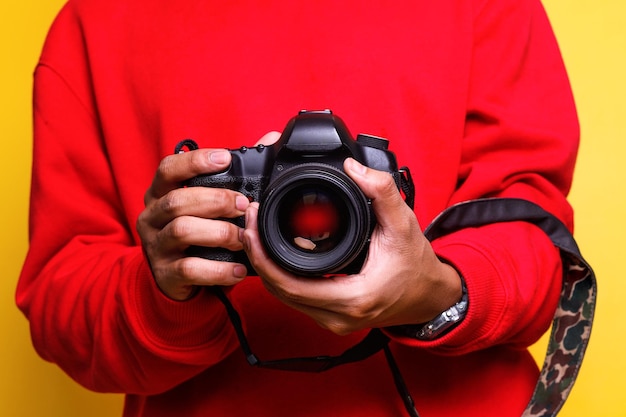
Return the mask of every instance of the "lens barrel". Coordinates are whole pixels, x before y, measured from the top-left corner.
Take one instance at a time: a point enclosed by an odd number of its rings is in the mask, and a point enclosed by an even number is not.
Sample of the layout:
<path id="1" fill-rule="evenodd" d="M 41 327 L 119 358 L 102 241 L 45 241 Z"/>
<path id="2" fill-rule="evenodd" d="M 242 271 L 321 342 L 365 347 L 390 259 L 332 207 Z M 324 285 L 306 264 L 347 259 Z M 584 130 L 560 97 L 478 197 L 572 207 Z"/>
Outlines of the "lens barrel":
<path id="1" fill-rule="evenodd" d="M 317 276 L 338 273 L 352 263 L 363 250 L 369 239 L 372 222 L 369 202 L 357 185 L 342 171 L 332 166 L 318 163 L 305 163 L 286 170 L 269 185 L 261 199 L 258 221 L 258 226 L 261 239 L 270 257 L 283 268 L 299 275 L 308 276 Z"/>

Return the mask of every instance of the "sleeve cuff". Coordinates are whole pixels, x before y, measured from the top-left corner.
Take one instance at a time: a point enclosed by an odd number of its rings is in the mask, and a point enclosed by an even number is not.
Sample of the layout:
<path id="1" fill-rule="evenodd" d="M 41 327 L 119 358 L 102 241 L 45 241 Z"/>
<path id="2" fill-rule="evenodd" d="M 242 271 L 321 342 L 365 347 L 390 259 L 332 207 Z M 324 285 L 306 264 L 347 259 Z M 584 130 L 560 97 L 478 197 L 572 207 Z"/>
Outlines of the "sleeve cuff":
<path id="1" fill-rule="evenodd" d="M 120 302 L 124 305 L 122 310 L 126 321 L 137 339 L 149 349 L 157 354 L 170 357 L 179 353 L 184 361 L 196 360 L 202 358 L 214 357 L 215 353 L 222 356 L 231 351 L 238 343 L 229 321 L 225 309 L 216 297 L 207 291 L 200 291 L 191 299 L 184 301 L 173 300 L 164 295 L 155 283 L 152 273 L 140 250 L 132 264 L 136 272 L 127 276 L 135 278 L 126 281 L 120 296 Z M 193 359 L 193 351 L 198 353 L 198 358 Z M 207 350 L 211 350 L 213 354 L 207 356 Z"/>
<path id="2" fill-rule="evenodd" d="M 490 256 L 494 250 L 485 244 L 485 236 L 475 237 L 474 231 L 466 230 L 436 240 L 432 243 L 436 254 L 446 262 L 453 266 L 464 278 L 467 289 L 469 304 L 469 308 L 464 319 L 450 331 L 435 339 L 427 341 L 400 335 L 392 331 L 388 332 L 394 339 L 408 345 L 435 350 L 437 353 L 454 355 L 463 354 L 484 348 L 490 344 L 492 334 L 503 319 L 507 305 L 507 293 L 501 279 L 503 268 L 512 268 L 501 255 Z M 500 263 L 496 266 L 492 260 L 500 256 Z"/>

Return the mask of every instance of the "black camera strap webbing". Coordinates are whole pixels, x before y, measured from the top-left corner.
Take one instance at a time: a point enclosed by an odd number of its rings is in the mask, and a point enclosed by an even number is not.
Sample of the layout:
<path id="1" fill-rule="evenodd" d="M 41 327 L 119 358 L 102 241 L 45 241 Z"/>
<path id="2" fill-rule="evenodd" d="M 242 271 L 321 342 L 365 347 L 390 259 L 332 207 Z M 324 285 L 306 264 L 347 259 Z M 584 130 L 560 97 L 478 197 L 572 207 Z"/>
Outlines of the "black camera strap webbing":
<path id="1" fill-rule="evenodd" d="M 230 320 L 233 326 L 243 352 L 249 364 L 256 367 L 286 371 L 319 373 L 333 368 L 340 365 L 361 361 L 383 350 L 394 380 L 396 388 L 404 404 L 406 410 L 411 417 L 419 417 L 412 398 L 388 345 L 390 340 L 380 329 L 371 329 L 365 337 L 358 343 L 337 356 L 298 357 L 272 360 L 261 360 L 252 352 L 243 328 L 240 316 L 220 286 L 208 287 L 225 306 Z"/>
<path id="2" fill-rule="evenodd" d="M 198 145 L 194 140 L 190 139 L 185 139 L 179 142 L 178 142 L 176 146 L 175 147 L 174 154 L 177 154 L 185 152 L 185 150 L 190 151 L 199 149 Z"/>
<path id="3" fill-rule="evenodd" d="M 523 417 L 554 417 L 562 407 L 572 388 L 580 368 L 590 336 L 597 293 L 595 276 L 590 266 L 583 258 L 573 237 L 565 225 L 552 215 L 533 203 L 519 199 L 498 198 L 474 200 L 456 205 L 443 211 L 423 233 L 430 241 L 461 229 L 478 227 L 498 222 L 527 221 L 541 228 L 561 251 L 564 277 L 560 301 L 554 317 L 548 349 L 540 377 Z M 246 337 L 239 314 L 221 288 L 216 286 L 210 288 L 225 306 L 247 360 L 252 366 L 290 371 L 311 372 L 322 372 L 343 364 L 364 360 L 383 349 L 398 391 L 410 416 L 419 417 L 415 406 L 388 345 L 390 340 L 380 329 L 372 329 L 362 341 L 338 356 L 322 356 L 262 361 L 253 354 Z"/>
<path id="4" fill-rule="evenodd" d="M 255 366 L 266 368 L 289 371 L 306 372 L 322 372 L 344 364 L 363 360 L 382 350 L 384 346 L 389 342 L 389 338 L 378 329 L 374 329 L 368 333 L 364 339 L 338 356 L 330 356 L 326 355 L 311 357 L 301 357 L 272 360 L 261 360 L 252 352 L 244 332 L 240 317 L 221 287 L 216 286 L 209 288 L 220 300 L 225 306 L 230 319 L 234 327 L 242 349 L 249 364 Z"/>

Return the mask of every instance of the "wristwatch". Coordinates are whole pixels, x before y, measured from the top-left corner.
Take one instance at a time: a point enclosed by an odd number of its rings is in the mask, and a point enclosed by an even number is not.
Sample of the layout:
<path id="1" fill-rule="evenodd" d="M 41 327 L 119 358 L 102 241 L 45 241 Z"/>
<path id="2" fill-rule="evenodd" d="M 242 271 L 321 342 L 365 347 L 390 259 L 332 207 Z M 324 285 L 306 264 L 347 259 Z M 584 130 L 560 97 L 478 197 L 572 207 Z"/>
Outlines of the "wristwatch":
<path id="1" fill-rule="evenodd" d="M 462 288 L 462 294 L 461 298 L 456 304 L 440 314 L 432 320 L 424 324 L 416 325 L 412 325 L 394 326 L 394 330 L 398 331 L 406 336 L 422 340 L 433 340 L 441 336 L 451 330 L 463 320 L 467 313 L 469 303 L 467 289 L 464 280 L 461 278 Z"/>

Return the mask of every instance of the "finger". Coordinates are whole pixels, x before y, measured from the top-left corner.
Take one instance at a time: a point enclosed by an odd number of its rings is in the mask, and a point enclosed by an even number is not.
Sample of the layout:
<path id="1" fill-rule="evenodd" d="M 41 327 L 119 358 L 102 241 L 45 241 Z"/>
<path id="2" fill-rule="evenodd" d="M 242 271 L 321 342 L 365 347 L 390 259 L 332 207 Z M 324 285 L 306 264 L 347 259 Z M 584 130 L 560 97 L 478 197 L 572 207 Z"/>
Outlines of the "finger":
<path id="1" fill-rule="evenodd" d="M 268 285 L 271 292 L 278 296 L 285 291 L 283 287 L 299 280 L 298 277 L 279 267 L 276 263 L 271 260 L 261 242 L 257 227 L 258 209 L 258 203 L 251 203 L 246 211 L 245 216 L 245 228 L 242 236 L 244 249 L 246 251 L 248 258 L 260 276 L 267 280 Z"/>
<path id="2" fill-rule="evenodd" d="M 219 247 L 234 251 L 238 251 L 243 249 L 242 243 L 239 237 L 240 233 L 240 228 L 230 222 L 219 220 L 206 219 L 190 216 L 176 217 L 172 222 L 168 223 L 157 235 L 157 240 L 156 244 L 162 253 L 169 253 L 178 252 L 183 250 L 190 246 Z"/>
<path id="3" fill-rule="evenodd" d="M 255 266 L 255 270 L 261 275 L 265 275 L 271 272 L 280 273 L 286 272 L 272 263 L 260 241 L 257 224 L 258 209 L 259 205 L 255 202 L 250 204 L 245 213 L 245 227 L 243 235 L 243 245 L 246 252 L 251 263 Z M 259 269 L 256 269 L 258 265 Z"/>
<path id="4" fill-rule="evenodd" d="M 178 259 L 168 265 L 162 276 L 167 276 L 168 280 L 163 280 L 159 283 L 159 287 L 170 297 L 176 299 L 184 299 L 188 298 L 191 288 L 198 286 L 209 286 L 218 285 L 229 286 L 234 285 L 241 281 L 246 277 L 247 273 L 245 266 L 235 263 L 223 262 L 192 257 Z"/>
<path id="5" fill-rule="evenodd" d="M 146 204 L 150 199 L 159 198 L 163 196 L 172 190 L 178 188 L 182 182 L 198 175 L 204 174 L 208 174 L 222 171 L 228 167 L 231 161 L 231 153 L 224 149 L 199 149 L 165 157 L 161 162 L 157 170 L 151 186 L 146 194 Z"/>
<path id="6" fill-rule="evenodd" d="M 208 219 L 213 218 L 233 218 L 242 216 L 249 204 L 248 198 L 237 192 L 226 189 L 199 187 L 191 187 L 187 188 L 178 188 L 171 191 L 161 198 L 148 205 L 143 215 L 152 227 L 161 228 L 177 217 L 184 216 L 191 216 Z"/>
<path id="7" fill-rule="evenodd" d="M 281 134 L 281 133 L 276 131 L 272 131 L 267 133 L 256 142 L 255 146 L 261 145 L 268 146 L 273 144 L 280 138 Z"/>
<path id="8" fill-rule="evenodd" d="M 415 218 L 411 210 L 404 201 L 396 185 L 392 175 L 388 172 L 378 171 L 365 166 L 361 164 L 352 158 L 347 158 L 344 163 L 344 170 L 359 187 L 367 197 L 372 200 L 372 206 L 376 215 L 377 222 L 384 228 L 389 228 L 393 229 L 395 225 L 402 225 L 397 220 L 404 217 L 411 213 L 411 218 Z"/>

